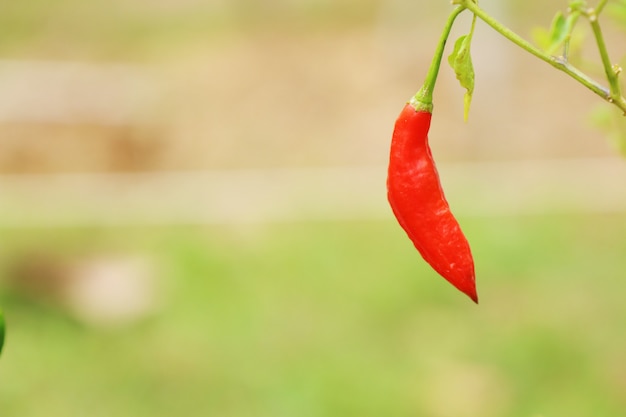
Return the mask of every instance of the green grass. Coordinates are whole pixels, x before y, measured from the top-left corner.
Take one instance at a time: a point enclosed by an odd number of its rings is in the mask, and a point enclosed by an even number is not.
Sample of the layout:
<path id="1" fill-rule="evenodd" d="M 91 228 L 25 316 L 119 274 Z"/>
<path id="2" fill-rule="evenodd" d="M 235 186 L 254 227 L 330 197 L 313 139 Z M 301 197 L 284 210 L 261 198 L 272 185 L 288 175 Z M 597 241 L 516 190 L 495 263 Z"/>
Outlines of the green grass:
<path id="1" fill-rule="evenodd" d="M 30 248 L 50 248 L 68 254 L 112 249 L 146 253 L 154 259 L 169 288 L 163 309 L 156 317 L 126 329 L 104 331 L 79 325 L 61 311 L 26 303 L 5 292 L 2 303 L 7 321 L 7 342 L 0 363 L 0 408 L 2 415 L 26 417 L 108 416 L 125 417 L 189 415 L 247 417 L 334 417 L 402 416 L 469 417 L 614 417 L 624 414 L 626 385 L 626 302 L 626 215 L 559 216 L 482 219 L 461 219 L 475 254 L 481 303 L 478 307 L 425 266 L 397 225 L 391 222 L 312 223 L 246 227 L 2 231 L 5 259 Z"/>

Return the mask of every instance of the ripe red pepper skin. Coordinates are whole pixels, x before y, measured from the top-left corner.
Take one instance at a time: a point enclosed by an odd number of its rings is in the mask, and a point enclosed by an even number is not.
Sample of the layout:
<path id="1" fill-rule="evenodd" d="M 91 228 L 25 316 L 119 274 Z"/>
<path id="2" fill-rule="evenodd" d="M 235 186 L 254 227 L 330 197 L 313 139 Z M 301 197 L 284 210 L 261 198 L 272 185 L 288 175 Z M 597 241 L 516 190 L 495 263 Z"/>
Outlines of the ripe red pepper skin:
<path id="1" fill-rule="evenodd" d="M 446 200 L 441 186 L 437 169 L 431 154 L 428 138 L 432 112 L 424 110 L 416 110 L 412 103 L 408 103 L 396 120 L 391 146 L 387 183 L 388 199 L 394 214 L 399 223 L 424 259 L 443 277 L 478 304 L 478 299 L 475 284 L 475 273 L 473 260 L 469 244 L 452 213 Z"/>

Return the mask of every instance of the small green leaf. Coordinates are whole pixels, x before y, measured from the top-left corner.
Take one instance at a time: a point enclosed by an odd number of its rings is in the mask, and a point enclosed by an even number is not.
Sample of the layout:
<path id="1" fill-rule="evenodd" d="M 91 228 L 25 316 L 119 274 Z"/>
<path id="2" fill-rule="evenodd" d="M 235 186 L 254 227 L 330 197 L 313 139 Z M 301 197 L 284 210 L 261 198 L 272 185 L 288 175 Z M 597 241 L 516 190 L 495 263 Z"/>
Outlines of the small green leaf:
<path id="1" fill-rule="evenodd" d="M 572 10 L 578 10 L 586 6 L 587 2 L 584 0 L 571 0 L 569 4 L 569 9 Z"/>
<path id="2" fill-rule="evenodd" d="M 549 32 L 550 41 L 549 46 L 546 52 L 552 54 L 562 45 L 570 34 L 571 30 L 571 16 L 566 19 L 562 13 L 563 12 L 558 11 L 553 19 Z"/>
<path id="3" fill-rule="evenodd" d="M 555 15 L 551 24 L 550 31 L 550 35 L 552 43 L 561 42 L 567 34 L 565 31 L 567 27 L 566 19 L 561 11 L 557 11 Z"/>
<path id="4" fill-rule="evenodd" d="M 466 92 L 464 98 L 464 120 L 467 121 L 474 87 L 475 76 L 470 52 L 471 38 L 471 33 L 468 35 L 464 35 L 456 40 L 452 54 L 448 57 L 448 61 L 455 73 L 462 87 L 466 89 Z"/>
<path id="5" fill-rule="evenodd" d="M 579 12 L 571 13 L 566 18 L 560 10 L 555 15 L 548 30 L 541 28 L 534 28 L 532 34 L 533 39 L 538 46 L 548 54 L 553 55 L 558 48 L 563 46 L 565 43 L 570 41 L 574 27 L 579 17 Z"/>

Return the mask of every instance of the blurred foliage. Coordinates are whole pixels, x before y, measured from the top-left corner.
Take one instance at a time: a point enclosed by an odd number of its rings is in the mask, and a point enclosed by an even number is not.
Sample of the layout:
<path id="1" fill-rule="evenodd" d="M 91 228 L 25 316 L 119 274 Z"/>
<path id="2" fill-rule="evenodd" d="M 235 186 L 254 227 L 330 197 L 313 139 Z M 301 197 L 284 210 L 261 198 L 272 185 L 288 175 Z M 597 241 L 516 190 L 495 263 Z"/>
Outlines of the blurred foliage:
<path id="1" fill-rule="evenodd" d="M 620 415 L 624 408 L 626 336 L 622 330 L 626 314 L 624 273 L 626 269 L 626 216 L 604 214 L 600 216 L 555 216 L 460 219 L 475 250 L 481 306 L 476 307 L 428 268 L 407 241 L 401 230 L 388 222 L 312 223 L 237 227 L 77 230 L 2 231 L 7 253 L 56 244 L 62 253 L 114 246 L 149 252 L 157 260 L 170 288 L 162 313 L 133 327 L 105 330 L 83 326 L 55 309 L 35 306 L 5 292 L 2 298 L 11 328 L 11 338 L 1 362 L 0 407 L 4 414 L 25 417 L 82 415 L 131 417 L 182 414 L 232 416 L 410 416 L 499 417 Z"/>
<path id="2" fill-rule="evenodd" d="M 613 0 L 607 4 L 606 9 L 608 15 L 616 21 L 618 25 L 621 29 L 626 30 L 626 0 Z"/>
<path id="3" fill-rule="evenodd" d="M 601 103 L 596 105 L 590 115 L 589 119 L 592 125 L 599 129 L 604 133 L 611 144 L 626 158 L 626 124 L 624 121 L 624 116 L 615 110 L 613 105 L 606 103 Z"/>
<path id="4" fill-rule="evenodd" d="M 269 1 L 261 2 L 248 0 L 226 1 L 188 1 L 162 0 L 156 3 L 137 0 L 91 0 L 87 2 L 76 0 L 64 0 L 52 2 L 41 0 L 24 0 L 13 2 L 4 2 L 0 7 L 0 54 L 19 56 L 34 54 L 40 56 L 79 56 L 93 58 L 121 57 L 138 59 L 157 50 L 172 50 L 187 43 L 247 30 L 262 26 L 275 31 L 294 30 L 310 30 L 316 27 L 344 26 L 372 20 L 376 15 L 377 0 L 360 1 L 352 0 L 339 2 L 317 1 Z"/>

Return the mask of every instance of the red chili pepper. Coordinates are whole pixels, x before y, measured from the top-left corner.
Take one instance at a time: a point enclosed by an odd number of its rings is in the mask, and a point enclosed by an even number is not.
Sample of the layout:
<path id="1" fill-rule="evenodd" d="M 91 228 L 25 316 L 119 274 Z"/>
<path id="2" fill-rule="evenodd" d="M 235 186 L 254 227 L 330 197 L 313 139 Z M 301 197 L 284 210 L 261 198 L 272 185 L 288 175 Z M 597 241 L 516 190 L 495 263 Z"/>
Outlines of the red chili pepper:
<path id="1" fill-rule="evenodd" d="M 475 275 L 473 259 L 468 242 L 451 212 L 442 190 L 438 174 L 428 142 L 428 134 L 432 115 L 427 106 L 417 106 L 412 102 L 406 105 L 396 121 L 392 139 L 387 181 L 388 199 L 396 218 L 424 259 L 443 277 L 477 303 L 478 299 L 475 284 Z"/>

